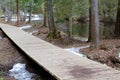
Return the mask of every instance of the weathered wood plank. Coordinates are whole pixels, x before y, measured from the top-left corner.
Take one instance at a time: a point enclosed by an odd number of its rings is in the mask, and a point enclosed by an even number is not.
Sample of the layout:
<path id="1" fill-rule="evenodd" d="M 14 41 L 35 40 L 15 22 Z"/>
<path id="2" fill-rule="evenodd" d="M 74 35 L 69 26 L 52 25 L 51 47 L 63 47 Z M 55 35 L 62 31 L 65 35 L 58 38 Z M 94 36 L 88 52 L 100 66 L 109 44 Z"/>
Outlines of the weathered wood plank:
<path id="1" fill-rule="evenodd" d="M 107 66 L 93 61 L 86 58 L 80 57 L 76 55 L 64 50 L 49 43 L 40 39 L 35 37 L 36 36 L 29 35 L 28 33 L 18 29 L 17 27 L 8 25 L 6 24 L 0 24 L 0 27 L 11 40 L 20 48 L 30 57 L 41 66 L 50 73 L 58 79 L 63 80 L 120 80 L 120 72 L 114 69 Z"/>

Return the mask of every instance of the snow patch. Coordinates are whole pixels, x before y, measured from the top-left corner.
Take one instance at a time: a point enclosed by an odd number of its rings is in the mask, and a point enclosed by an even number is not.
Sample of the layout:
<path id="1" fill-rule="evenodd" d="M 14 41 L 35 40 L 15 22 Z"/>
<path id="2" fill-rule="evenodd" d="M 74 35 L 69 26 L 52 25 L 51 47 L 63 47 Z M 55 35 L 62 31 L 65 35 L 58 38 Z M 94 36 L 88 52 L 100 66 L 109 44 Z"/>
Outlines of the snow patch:
<path id="1" fill-rule="evenodd" d="M 10 71 L 9 69 L 9 74 L 10 76 L 15 78 L 17 80 L 31 80 L 31 78 L 36 74 L 31 73 L 26 70 L 26 65 L 25 64 L 17 63 L 17 65 L 16 63 Z"/>
<path id="2" fill-rule="evenodd" d="M 120 53 L 118 53 L 118 57 L 120 58 Z"/>
<path id="3" fill-rule="evenodd" d="M 0 40 L 4 37 L 0 36 Z"/>
<path id="4" fill-rule="evenodd" d="M 86 37 L 74 37 L 74 39 L 79 40 L 84 42 L 88 41 L 88 38 Z"/>
<path id="5" fill-rule="evenodd" d="M 13 22 L 17 22 L 17 18 L 12 18 L 11 21 Z"/>
<path id="6" fill-rule="evenodd" d="M 42 21 L 43 19 L 43 15 L 41 14 L 32 14 L 31 21 L 40 21 L 38 20 Z M 29 14 L 28 13 L 20 12 L 20 13 L 22 16 L 22 18 L 25 14 L 27 17 L 26 18 L 26 22 L 30 21 L 29 20 L 28 16 L 29 18 Z M 17 22 L 17 16 L 16 15 L 12 15 L 11 20 L 13 22 Z M 0 17 L 5 17 L 5 19 L 6 23 L 8 20 L 8 16 L 6 16 L 6 17 L 3 15 Z"/>
<path id="7" fill-rule="evenodd" d="M 38 32 L 38 30 L 36 30 L 29 33 L 31 35 L 34 33 Z"/>
<path id="8" fill-rule="evenodd" d="M 77 48 L 82 49 L 90 47 L 90 45 L 86 45 L 88 46 L 77 47 Z"/>
<path id="9" fill-rule="evenodd" d="M 43 18 L 37 17 L 31 19 L 32 21 L 43 20 Z"/>
<path id="10" fill-rule="evenodd" d="M 27 26 L 23 26 L 18 29 L 21 29 L 22 30 L 31 28 L 33 26 L 29 25 L 25 25 Z"/>
<path id="11" fill-rule="evenodd" d="M 32 16 L 31 21 L 40 21 L 38 20 L 42 21 L 43 19 L 44 18 L 37 17 L 33 17 Z M 26 21 L 27 22 L 30 20 L 27 18 Z"/>
<path id="12" fill-rule="evenodd" d="M 68 51 L 81 57 L 86 57 L 86 56 L 80 53 L 80 49 L 88 48 L 89 46 L 88 44 L 88 46 L 76 47 L 64 49 Z"/>

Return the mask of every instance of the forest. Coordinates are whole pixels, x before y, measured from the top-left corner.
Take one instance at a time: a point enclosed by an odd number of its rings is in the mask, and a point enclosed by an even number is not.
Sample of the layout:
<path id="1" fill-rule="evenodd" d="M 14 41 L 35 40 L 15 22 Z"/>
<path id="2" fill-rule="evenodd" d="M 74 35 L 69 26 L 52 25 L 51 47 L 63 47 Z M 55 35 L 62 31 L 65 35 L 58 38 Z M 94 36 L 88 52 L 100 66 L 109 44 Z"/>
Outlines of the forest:
<path id="1" fill-rule="evenodd" d="M 94 38 L 102 39 L 109 38 L 117 38 L 119 35 L 119 14 L 120 10 L 119 9 L 119 5 L 120 5 L 118 0 L 114 0 L 108 1 L 109 0 L 104 1 L 104 0 L 93 1 L 93 2 L 90 0 L 65 0 L 67 1 L 61 0 L 38 0 L 9 0 L 5 0 L 3 1 L 1 0 L 1 17 L 3 17 L 2 14 L 4 14 L 4 22 L 8 23 L 12 22 L 12 18 L 15 18 L 15 16 L 17 20 L 15 24 L 14 25 L 20 26 L 20 25 L 24 23 L 24 24 L 31 23 L 35 25 L 41 25 L 41 27 L 48 27 L 49 29 L 50 35 L 49 33 L 48 37 L 53 38 L 59 38 L 60 36 L 59 32 L 60 28 L 70 37 L 71 36 L 84 37 L 89 38 L 88 41 L 89 41 L 91 35 L 91 39 L 95 39 L 91 41 L 95 41 L 96 41 L 96 39 Z M 38 14 L 38 17 L 42 17 L 44 21 L 40 22 L 32 22 L 31 18 L 32 18 L 33 15 L 31 14 Z M 74 27 L 74 26 L 79 26 L 84 29 L 77 30 L 79 29 L 75 28 Z M 96 47 L 99 42 L 97 41 L 97 44 L 94 42 Z M 92 27 L 96 25 L 98 27 L 94 28 L 96 27 Z M 94 17 L 96 21 L 94 23 Z M 84 28 L 81 26 L 85 26 Z M 96 30 L 96 31 L 94 30 L 95 28 Z M 96 35 L 94 35 L 95 32 Z M 27 21 L 25 20 L 28 19 Z M 88 28 L 89 26 L 89 30 Z M 93 34 L 91 34 L 92 32 Z M 93 35 L 94 37 L 92 37 Z M 95 8 L 97 9 L 94 9 Z"/>
<path id="2" fill-rule="evenodd" d="M 31 34 L 51 43 L 62 48 L 69 48 L 74 47 L 87 46 L 86 48 L 82 49 L 77 50 L 88 58 L 97 61 L 101 63 L 106 64 L 111 67 L 115 68 L 120 71 L 120 19 L 120 0 L 0 0 L 0 23 L 3 23 L 13 25 L 26 31 Z"/>

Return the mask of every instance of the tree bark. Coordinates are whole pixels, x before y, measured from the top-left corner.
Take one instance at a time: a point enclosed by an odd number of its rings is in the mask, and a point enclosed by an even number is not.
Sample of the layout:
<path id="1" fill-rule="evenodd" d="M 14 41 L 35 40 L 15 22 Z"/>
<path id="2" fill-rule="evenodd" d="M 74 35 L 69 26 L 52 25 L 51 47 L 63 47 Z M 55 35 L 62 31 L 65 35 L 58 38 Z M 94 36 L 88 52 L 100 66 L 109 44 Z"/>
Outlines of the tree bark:
<path id="1" fill-rule="evenodd" d="M 51 31 L 55 32 L 56 30 L 55 24 L 54 21 L 53 11 L 52 4 L 52 0 L 47 0 L 47 14 L 48 20 L 48 24 L 50 31 Z"/>
<path id="2" fill-rule="evenodd" d="M 4 13 L 4 21 L 7 22 L 8 21 L 7 16 L 7 8 L 5 7 L 3 11 Z"/>
<path id="3" fill-rule="evenodd" d="M 73 0 L 71 0 L 71 3 L 69 5 L 70 12 L 69 15 L 69 22 L 68 31 L 67 32 L 69 33 L 67 33 L 69 37 L 72 37 L 72 24 L 73 26 L 72 19 L 73 19 L 72 14 L 72 4 Z"/>
<path id="4" fill-rule="evenodd" d="M 29 15 L 29 19 L 28 23 L 31 23 L 32 13 L 33 6 L 34 0 L 32 0 L 30 3 Z"/>
<path id="5" fill-rule="evenodd" d="M 94 48 L 98 48 L 99 44 L 99 23 L 98 10 L 98 0 L 91 0 L 91 35 L 92 41 L 92 45 Z"/>
<path id="6" fill-rule="evenodd" d="M 12 13 L 8 8 L 7 10 L 7 22 L 10 22 L 12 17 Z"/>
<path id="7" fill-rule="evenodd" d="M 57 31 L 56 26 L 55 28 L 54 17 L 52 4 L 52 0 L 46 0 L 47 10 L 47 17 L 49 30 L 49 34 L 48 34 L 47 38 L 51 39 L 55 39 L 60 37 L 60 33 L 58 32 Z"/>
<path id="8" fill-rule="evenodd" d="M 47 12 L 46 10 L 47 14 L 47 20 L 49 29 L 49 33 L 47 37 L 49 39 L 57 39 L 61 37 L 60 34 L 59 30 L 58 32 L 55 26 L 54 17 L 53 9 L 52 4 L 52 0 L 46 0 Z"/>
<path id="9" fill-rule="evenodd" d="M 42 27 L 47 27 L 46 23 L 47 24 L 46 20 L 47 20 L 46 14 L 47 16 L 46 12 L 47 14 L 46 10 L 47 6 L 46 8 L 46 0 L 44 3 L 44 18 Z"/>
<path id="10" fill-rule="evenodd" d="M 115 31 L 114 32 L 116 36 L 120 36 L 120 0 L 118 0 L 118 6 L 116 19 L 115 27 Z"/>
<path id="11" fill-rule="evenodd" d="M 90 3 L 89 10 L 89 31 L 88 42 L 91 42 L 92 41 L 91 32 L 92 32 L 91 29 L 91 1 L 89 0 L 89 5 Z"/>
<path id="12" fill-rule="evenodd" d="M 18 0 L 16 0 L 16 9 L 17 21 L 17 26 L 19 26 L 19 5 Z"/>
<path id="13" fill-rule="evenodd" d="M 72 14 L 69 19 L 69 23 L 67 33 L 69 37 L 72 37 L 72 16 L 71 18 Z"/>
<path id="14" fill-rule="evenodd" d="M 26 9 L 26 2 L 22 3 L 24 4 L 23 11 L 24 13 L 23 18 L 23 22 L 27 23 L 26 22 L 26 16 L 27 18 L 26 12 L 27 14 Z"/>

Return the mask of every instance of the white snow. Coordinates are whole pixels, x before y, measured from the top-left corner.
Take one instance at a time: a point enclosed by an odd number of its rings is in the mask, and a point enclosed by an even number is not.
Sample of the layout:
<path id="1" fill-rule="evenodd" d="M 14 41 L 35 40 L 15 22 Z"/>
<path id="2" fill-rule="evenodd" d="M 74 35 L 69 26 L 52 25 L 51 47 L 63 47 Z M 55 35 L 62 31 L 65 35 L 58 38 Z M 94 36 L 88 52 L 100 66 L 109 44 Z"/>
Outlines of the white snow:
<path id="1" fill-rule="evenodd" d="M 42 20 L 44 19 L 39 17 L 35 17 L 30 20 L 34 21 L 38 20 Z"/>
<path id="2" fill-rule="evenodd" d="M 118 53 L 118 57 L 120 58 L 120 53 Z"/>
<path id="3" fill-rule="evenodd" d="M 43 19 L 43 15 L 41 14 L 32 14 L 31 22 L 32 21 L 38 21 L 38 20 L 42 21 Z M 15 15 L 13 15 L 11 19 L 12 22 L 17 22 L 17 16 Z M 26 17 L 26 22 L 28 22 L 29 18 L 28 19 L 29 15 L 30 14 L 26 13 L 27 19 Z M 5 21 L 8 21 L 8 17 L 7 18 L 6 16 Z M 21 12 L 22 17 L 25 13 Z M 3 16 L 4 16 L 4 15 L 3 14 Z"/>
<path id="4" fill-rule="evenodd" d="M 88 41 L 88 38 L 84 37 L 74 37 L 74 39 L 84 41 L 84 42 Z"/>
<path id="5" fill-rule="evenodd" d="M 25 64 L 17 63 L 17 65 L 16 63 L 10 71 L 9 69 L 9 74 L 10 76 L 15 78 L 17 80 L 31 80 L 31 79 L 34 75 L 34 74 L 27 71 L 26 69 L 26 65 Z"/>
<path id="6" fill-rule="evenodd" d="M 34 33 L 38 32 L 38 30 L 36 30 L 29 33 L 31 35 Z"/>
<path id="7" fill-rule="evenodd" d="M 40 21 L 44 19 L 38 16 L 37 17 L 33 17 L 32 16 L 31 21 L 36 21 L 40 20 Z M 27 17 L 26 21 L 27 23 L 29 19 Z"/>
<path id="8" fill-rule="evenodd" d="M 21 29 L 22 30 L 31 28 L 33 26 L 29 25 L 25 25 L 27 26 L 23 26 L 18 29 Z"/>
<path id="9" fill-rule="evenodd" d="M 0 40 L 4 37 L 0 36 Z"/>
<path id="10" fill-rule="evenodd" d="M 43 18 L 42 14 L 38 15 L 40 14 L 32 14 L 31 22 L 32 21 L 36 21 L 41 20 L 39 21 L 43 20 Z M 26 22 L 28 22 L 29 18 L 28 19 L 27 17 Z M 28 15 L 29 17 L 29 14 Z"/>
<path id="11" fill-rule="evenodd" d="M 17 22 L 17 18 L 12 18 L 11 21 L 13 22 Z"/>
<path id="12" fill-rule="evenodd" d="M 76 47 L 64 49 L 68 51 L 81 57 L 86 57 L 86 56 L 80 53 L 80 49 L 87 48 L 90 46 L 88 44 L 88 46 Z"/>

